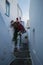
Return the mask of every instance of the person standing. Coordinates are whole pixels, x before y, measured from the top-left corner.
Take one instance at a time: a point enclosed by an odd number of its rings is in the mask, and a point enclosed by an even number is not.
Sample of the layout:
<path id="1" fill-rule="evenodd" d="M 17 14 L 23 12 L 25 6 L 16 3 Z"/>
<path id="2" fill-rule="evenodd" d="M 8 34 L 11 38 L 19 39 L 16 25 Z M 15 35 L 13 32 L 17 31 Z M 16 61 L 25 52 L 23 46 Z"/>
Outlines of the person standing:
<path id="1" fill-rule="evenodd" d="M 12 19 L 11 23 L 11 27 L 13 27 L 14 33 L 13 32 L 13 37 L 12 41 L 16 42 L 15 43 L 15 49 L 17 49 L 17 42 L 18 30 L 18 23 L 19 21 L 17 17 L 15 23 Z"/>
<path id="2" fill-rule="evenodd" d="M 20 44 L 21 42 L 21 33 L 24 33 L 25 31 L 25 29 L 22 23 L 22 21 L 19 21 L 19 19 L 17 17 L 15 23 L 12 19 L 11 23 L 11 27 L 13 27 L 14 31 L 13 37 L 13 41 L 15 41 L 15 47 L 17 50 L 17 40 L 18 32 L 20 32 Z M 13 23 L 12 24 L 12 22 L 13 22 Z"/>

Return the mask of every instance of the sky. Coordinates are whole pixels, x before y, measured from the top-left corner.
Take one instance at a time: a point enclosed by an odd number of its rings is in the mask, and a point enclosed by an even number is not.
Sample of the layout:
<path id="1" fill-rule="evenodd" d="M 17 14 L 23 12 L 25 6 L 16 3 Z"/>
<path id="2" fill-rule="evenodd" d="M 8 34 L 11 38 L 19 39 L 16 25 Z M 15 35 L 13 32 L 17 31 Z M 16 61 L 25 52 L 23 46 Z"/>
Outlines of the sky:
<path id="1" fill-rule="evenodd" d="M 29 12 L 30 0 L 18 0 L 18 2 L 23 14 L 23 20 L 26 21 L 27 21 L 28 18 L 29 20 Z"/>

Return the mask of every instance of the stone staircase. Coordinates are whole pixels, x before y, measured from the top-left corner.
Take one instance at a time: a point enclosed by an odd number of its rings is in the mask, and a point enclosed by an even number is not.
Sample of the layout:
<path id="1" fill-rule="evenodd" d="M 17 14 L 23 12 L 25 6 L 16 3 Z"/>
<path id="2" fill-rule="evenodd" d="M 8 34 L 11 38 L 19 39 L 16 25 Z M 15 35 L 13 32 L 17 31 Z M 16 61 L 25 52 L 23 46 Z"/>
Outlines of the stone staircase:
<path id="1" fill-rule="evenodd" d="M 11 64 L 9 65 L 32 65 L 32 61 L 30 56 L 30 52 L 28 46 L 28 44 L 24 44 L 21 46 L 24 46 L 19 49 L 21 50 L 17 50 L 17 48 L 14 52 L 14 56 L 16 56 L 15 60 L 11 62 Z"/>

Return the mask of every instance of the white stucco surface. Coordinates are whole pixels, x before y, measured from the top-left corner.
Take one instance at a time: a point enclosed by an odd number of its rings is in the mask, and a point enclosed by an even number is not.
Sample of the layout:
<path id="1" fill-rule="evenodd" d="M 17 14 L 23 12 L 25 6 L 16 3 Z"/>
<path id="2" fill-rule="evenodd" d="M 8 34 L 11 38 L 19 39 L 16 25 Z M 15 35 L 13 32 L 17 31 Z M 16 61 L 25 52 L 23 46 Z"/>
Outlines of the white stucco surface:
<path id="1" fill-rule="evenodd" d="M 43 0 L 30 0 L 30 47 L 32 56 L 34 63 L 34 65 L 43 65 Z"/>

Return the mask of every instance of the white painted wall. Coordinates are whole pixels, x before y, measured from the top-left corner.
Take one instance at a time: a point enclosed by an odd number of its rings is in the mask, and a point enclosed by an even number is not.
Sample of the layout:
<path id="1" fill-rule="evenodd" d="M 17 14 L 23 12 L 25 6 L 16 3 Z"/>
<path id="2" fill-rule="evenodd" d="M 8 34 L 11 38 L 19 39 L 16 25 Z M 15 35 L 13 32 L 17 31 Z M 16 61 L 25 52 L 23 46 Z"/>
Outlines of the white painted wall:
<path id="1" fill-rule="evenodd" d="M 17 0 L 8 0 L 10 3 L 10 16 L 9 17 L 5 15 L 6 11 L 6 7 L 5 2 L 7 0 L 0 0 L 0 65 L 9 65 L 10 62 L 11 64 L 12 59 L 13 61 L 15 57 L 14 57 L 12 53 L 14 49 L 14 45 L 12 41 L 12 32 L 10 26 L 10 22 L 13 18 L 14 21 L 17 16 Z"/>
<path id="2" fill-rule="evenodd" d="M 17 6 L 17 13 L 18 11 L 17 16 L 22 18 L 22 11 L 18 3 Z"/>
<path id="3" fill-rule="evenodd" d="M 10 16 L 6 18 L 10 19 L 7 23 L 8 24 L 11 20 L 15 20 L 15 19 L 20 16 L 20 17 L 22 16 L 22 12 L 21 12 L 20 6 L 18 7 L 19 4 L 18 4 L 18 1 L 17 0 L 8 0 L 9 3 L 10 3 Z M 4 13 L 4 16 L 6 12 L 6 0 L 0 0 L 0 5 L 2 8 Z M 18 4 L 18 5 L 17 5 Z"/>
<path id="4" fill-rule="evenodd" d="M 26 28 L 29 28 L 30 26 L 30 20 L 27 20 Z"/>
<path id="5" fill-rule="evenodd" d="M 7 27 L 9 27 L 9 32 L 11 29 L 10 29 L 10 22 L 11 22 L 11 20 L 16 20 L 16 18 L 20 16 L 21 18 L 22 14 L 20 8 L 19 8 L 20 6 L 18 7 L 19 4 L 18 4 L 18 0 L 8 0 L 8 2 L 10 3 L 10 16 L 8 17 L 5 14 L 6 13 L 6 0 L 0 0 L 0 8 L 2 9 L 0 11 L 1 12 L 4 19 L 4 22 L 6 23 Z M 8 20 L 6 21 L 6 20 Z M 11 33 L 13 33 L 11 32 Z M 17 4 L 18 4 L 18 5 Z M 19 12 L 20 12 L 20 13 Z M 5 17 L 4 16 L 5 16 Z M 11 35 L 12 35 L 12 34 Z"/>
<path id="6" fill-rule="evenodd" d="M 43 65 L 43 0 L 30 0 L 30 46 L 32 57 L 34 64 L 35 65 Z"/>
<path id="7" fill-rule="evenodd" d="M 12 53 L 13 51 L 13 46 L 12 48 L 13 44 L 11 40 L 11 37 L 7 27 L 1 14 L 0 12 L 0 65 L 9 65 L 9 62 L 10 64 L 13 59 L 14 61 L 14 57 Z"/>
<path id="8" fill-rule="evenodd" d="M 7 18 L 10 18 L 9 22 L 7 22 L 7 24 L 13 19 L 14 21 L 17 16 L 17 0 L 8 0 L 8 1 L 10 4 L 10 16 Z M 3 9 L 4 13 L 5 16 L 6 10 L 6 0 L 0 0 L 0 5 Z"/>

